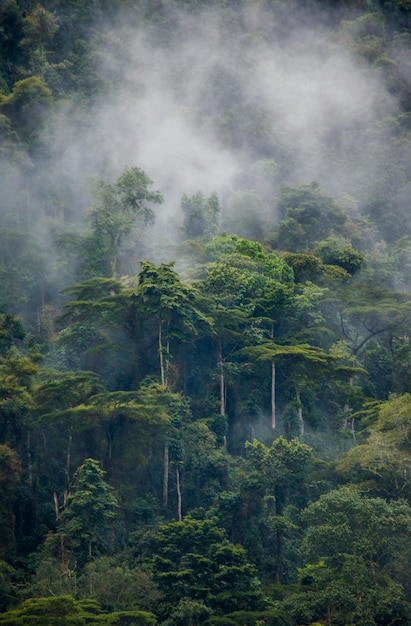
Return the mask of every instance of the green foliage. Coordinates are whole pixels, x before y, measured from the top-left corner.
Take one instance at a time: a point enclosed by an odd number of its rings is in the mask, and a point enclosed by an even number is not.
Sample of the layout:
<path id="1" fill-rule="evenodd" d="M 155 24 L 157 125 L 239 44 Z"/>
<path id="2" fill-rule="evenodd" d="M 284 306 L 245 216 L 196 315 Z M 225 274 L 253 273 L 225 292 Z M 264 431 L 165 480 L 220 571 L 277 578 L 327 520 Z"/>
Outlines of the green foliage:
<path id="1" fill-rule="evenodd" d="M 0 11 L 0 418 L 0 624 L 121 624 L 198 626 L 204 624 L 380 626 L 411 623 L 410 530 L 410 314 L 409 175 L 411 90 L 409 84 L 410 0 L 377 0 L 367 4 L 348 2 L 336 8 L 330 0 L 318 0 L 308 8 L 280 1 L 189 0 L 159 1 L 2 0 Z M 177 129 L 193 128 L 207 156 L 210 144 L 226 161 L 230 184 L 209 195 L 183 191 L 178 178 L 169 181 L 157 135 L 150 144 L 141 104 L 153 85 L 160 83 L 170 97 L 158 129 L 167 141 L 167 124 L 178 119 Z M 99 114 L 113 111 L 120 100 L 140 128 L 138 145 L 125 141 L 124 155 L 145 146 L 157 154 L 161 178 L 172 193 L 158 228 L 148 229 L 163 198 L 143 169 L 122 166 L 118 150 L 128 118 L 115 120 L 121 135 L 114 137 Z M 368 88 L 360 118 L 342 85 L 354 56 Z M 298 53 L 308 46 L 312 23 L 322 31 L 299 70 L 308 75 L 282 101 L 283 85 Z M 190 84 L 186 68 L 195 66 L 204 23 L 212 50 Z M 158 60 L 169 56 L 175 62 L 166 81 L 154 71 Z M 121 172 L 117 179 L 96 178 L 91 204 L 87 197 L 86 179 L 114 171 Z M 320 68 L 314 61 L 327 47 L 323 22 L 335 46 Z M 334 62 L 339 62 L 335 94 L 323 79 Z M 302 178 L 316 174 L 337 196 Z M 182 193 L 180 226 L 175 222 L 175 193 Z M 281 63 L 271 71 L 273 41 L 281 52 Z M 328 125 L 335 101 L 347 103 Z M 179 230 L 186 240 L 175 247 L 170 233 Z M 268 77 L 263 94 L 256 59 Z M 187 190 L 198 183 L 184 171 Z M 192 150 L 194 168 L 203 162 Z M 76 155 L 80 135 L 84 154 Z"/>
<path id="2" fill-rule="evenodd" d="M 353 275 L 359 271 L 364 261 L 364 256 L 359 250 L 355 250 L 351 245 L 338 240 L 336 237 L 330 237 L 318 244 L 315 251 L 325 264 L 340 266 L 350 274 Z"/>
<path id="3" fill-rule="evenodd" d="M 26 56 L 25 52 L 19 44 L 23 36 L 23 13 L 22 8 L 16 0 L 5 0 L 0 7 L 0 75 L 1 85 L 0 92 L 7 93 L 19 76 L 20 65 L 26 60 Z"/>
<path id="4" fill-rule="evenodd" d="M 119 563 L 114 557 L 99 557 L 86 565 L 84 572 L 79 582 L 80 593 L 83 597 L 95 599 L 105 611 L 124 611 L 134 609 L 154 611 L 160 597 L 158 590 L 150 575 L 141 568 L 131 568 Z"/>
<path id="5" fill-rule="evenodd" d="M 52 110 L 54 101 L 51 91 L 42 78 L 38 76 L 32 76 L 16 82 L 11 93 L 5 97 L 0 102 L 0 111 L 6 115 L 11 121 L 13 128 L 23 142 L 24 142 L 33 150 L 41 128 L 46 121 Z"/>
<path id="6" fill-rule="evenodd" d="M 41 307 L 42 289 L 44 289 L 44 275 L 45 269 L 44 258 L 39 249 L 34 238 L 30 234 L 20 232 L 16 229 L 0 228 L 0 286 L 2 292 L 0 298 L 0 307 L 2 311 L 21 315 L 33 321 L 34 315 Z"/>
<path id="7" fill-rule="evenodd" d="M 281 194 L 277 207 L 282 219 L 277 234 L 277 247 L 292 252 L 304 252 L 310 250 L 316 242 L 326 238 L 333 234 L 342 234 L 346 225 L 347 217 L 332 197 L 321 190 L 317 181 L 297 187 L 282 187 Z"/>
<path id="8" fill-rule="evenodd" d="M 50 626 L 67 626 L 75 624 L 81 625 L 86 623 L 86 619 L 91 617 L 90 613 L 82 609 L 81 604 L 77 602 L 69 596 L 61 596 L 53 598 L 43 598 L 29 599 L 24 602 L 21 607 L 0 615 L 0 624 L 16 625 L 29 623 L 40 626 L 46 624 Z"/>
<path id="9" fill-rule="evenodd" d="M 309 525 L 303 542 L 308 561 L 314 564 L 301 572 L 302 591 L 284 602 L 296 619 L 310 621 L 315 620 L 332 619 L 335 623 L 354 624 L 387 624 L 393 619 L 408 621 L 410 613 L 410 608 L 404 597 L 403 589 L 396 579 L 408 542 L 411 529 L 411 510 L 405 502 L 388 503 L 381 499 L 364 497 L 350 487 L 344 487 L 322 495 L 317 502 L 310 504 L 303 513 L 303 520 Z"/>
<path id="10" fill-rule="evenodd" d="M 196 626 L 203 623 L 206 618 L 211 615 L 212 610 L 203 603 L 188 599 L 189 598 L 183 598 L 173 610 L 170 617 L 163 623 L 166 626 Z"/>
<path id="11" fill-rule="evenodd" d="M 114 277 L 123 273 L 117 257 L 124 239 L 133 233 L 136 221 L 143 225 L 154 222 L 154 215 L 151 204 L 162 204 L 163 198 L 160 192 L 150 190 L 153 182 L 139 167 L 126 168 L 113 185 L 100 178 L 96 183 L 94 191 L 95 201 L 88 211 L 88 218 L 91 229 L 91 235 L 84 241 L 80 272 L 83 278 L 98 275 Z"/>
<path id="12" fill-rule="evenodd" d="M 77 601 L 69 596 L 56 596 L 58 597 L 39 598 L 26 600 L 21 607 L 9 611 L 0 615 L 0 624 L 15 625 L 33 624 L 35 626 L 80 626 L 88 624 L 93 625 L 103 624 L 117 626 L 153 626 L 157 623 L 153 614 L 141 611 L 129 611 L 113 613 L 107 615 L 103 614 L 98 604 L 91 601 Z"/>
<path id="13" fill-rule="evenodd" d="M 182 196 L 181 205 L 184 217 L 183 228 L 185 238 L 191 239 L 200 237 L 207 239 L 214 235 L 217 229 L 221 210 L 218 198 L 216 193 L 211 194 L 209 198 L 205 198 L 201 191 L 189 197 L 185 194 Z"/>
<path id="14" fill-rule="evenodd" d="M 244 611 L 238 611 L 231 613 L 227 616 L 235 624 L 243 626 L 255 626 L 259 625 L 263 626 L 289 626 L 291 623 L 290 617 L 284 611 L 273 609 L 273 610 L 248 612 Z M 212 620 L 209 624 L 214 624 Z M 219 624 L 216 620 L 215 624 Z"/>
<path id="15" fill-rule="evenodd" d="M 9 564 L 2 560 L 0 560 L 0 611 L 2 612 L 6 611 L 12 597 L 13 597 L 15 584 L 15 576 L 16 572 Z"/>
<path id="16" fill-rule="evenodd" d="M 2 529 L 0 544 L 0 555 L 3 557 L 10 553 L 10 549 L 14 547 L 14 507 L 17 496 L 17 487 L 21 472 L 21 465 L 16 452 L 6 445 L 0 443 L 0 521 Z"/>
<path id="17" fill-rule="evenodd" d="M 59 519 L 60 524 L 58 532 L 67 543 L 68 549 L 73 551 L 80 563 L 84 563 L 87 559 L 91 559 L 92 554 L 110 553 L 114 548 L 114 527 L 118 502 L 104 478 L 104 472 L 97 461 L 93 459 L 86 459 L 74 475 L 74 479 L 62 513 Z"/>
<path id="18" fill-rule="evenodd" d="M 339 461 L 338 469 L 344 476 L 356 472 L 354 479 L 365 489 L 375 494 L 391 497 L 399 494 L 410 499 L 411 495 L 411 486 L 409 482 L 409 477 L 411 458 L 411 449 L 409 445 L 409 439 L 411 423 L 410 416 L 411 397 L 408 393 L 398 397 L 392 396 L 387 401 L 377 405 L 374 409 L 375 418 L 368 426 L 366 439 L 350 449 Z"/>
<path id="19" fill-rule="evenodd" d="M 228 541 L 223 530 L 216 525 L 215 520 L 197 520 L 187 517 L 182 521 L 170 523 L 159 530 L 154 538 L 156 555 L 153 560 L 153 569 L 154 577 L 167 602 L 175 605 L 185 597 L 196 601 L 203 602 L 212 609 L 225 613 L 236 608 L 251 608 L 259 598 L 259 582 L 255 575 L 255 569 L 247 560 L 245 550 L 240 546 L 235 546 Z"/>

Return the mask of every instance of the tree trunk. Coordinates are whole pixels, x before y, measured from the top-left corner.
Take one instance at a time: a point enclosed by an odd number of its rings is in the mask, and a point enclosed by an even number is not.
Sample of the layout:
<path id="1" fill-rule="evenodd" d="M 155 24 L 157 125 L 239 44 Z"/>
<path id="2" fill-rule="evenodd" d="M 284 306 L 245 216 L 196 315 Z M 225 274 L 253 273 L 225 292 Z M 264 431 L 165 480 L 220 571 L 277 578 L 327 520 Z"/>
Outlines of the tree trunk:
<path id="1" fill-rule="evenodd" d="M 56 521 L 59 517 L 59 506 L 58 497 L 56 492 L 54 492 L 53 495 L 53 497 L 55 509 Z"/>
<path id="2" fill-rule="evenodd" d="M 176 484 L 178 500 L 178 521 L 182 521 L 182 497 L 180 479 L 180 475 L 179 470 L 180 469 L 176 468 Z"/>
<path id="3" fill-rule="evenodd" d="M 220 414 L 225 416 L 226 412 L 225 383 L 222 350 L 222 345 L 221 340 L 218 336 L 217 341 L 217 363 L 219 368 L 220 380 Z"/>
<path id="4" fill-rule="evenodd" d="M 71 457 L 72 434 L 73 429 L 73 425 L 71 423 L 70 428 L 70 429 L 67 448 L 66 455 L 66 464 L 64 468 L 64 473 L 66 477 L 67 493 L 69 493 L 70 479 Z"/>
<path id="5" fill-rule="evenodd" d="M 294 383 L 295 393 L 296 393 L 297 409 L 298 420 L 299 424 L 300 434 L 300 439 L 302 440 L 304 436 L 304 428 L 303 413 L 301 399 L 300 391 L 296 383 Z"/>
<path id="6" fill-rule="evenodd" d="M 161 382 L 164 388 L 166 385 L 165 370 L 164 363 L 164 359 L 162 343 L 162 320 L 161 320 L 159 325 L 158 342 L 159 357 L 160 365 L 160 374 Z"/>
<path id="7" fill-rule="evenodd" d="M 276 407 L 275 395 L 276 373 L 276 367 L 275 362 L 276 361 L 272 360 L 271 365 L 271 423 L 272 429 L 276 429 Z"/>
<path id="8" fill-rule="evenodd" d="M 170 361 L 169 357 L 170 351 L 169 353 L 170 347 L 169 340 L 167 340 L 166 356 L 164 361 L 165 381 L 165 387 L 168 387 L 169 379 L 169 371 Z"/>
<path id="9" fill-rule="evenodd" d="M 271 423 L 272 429 L 276 429 L 276 410 L 275 395 L 276 373 L 276 367 L 274 359 L 271 362 Z M 274 322 L 272 322 L 270 336 L 273 341 L 274 339 Z"/>
<path id="10" fill-rule="evenodd" d="M 167 510 L 168 504 L 169 479 L 169 448 L 168 444 L 165 444 L 164 451 L 164 463 L 163 486 L 163 508 Z"/>

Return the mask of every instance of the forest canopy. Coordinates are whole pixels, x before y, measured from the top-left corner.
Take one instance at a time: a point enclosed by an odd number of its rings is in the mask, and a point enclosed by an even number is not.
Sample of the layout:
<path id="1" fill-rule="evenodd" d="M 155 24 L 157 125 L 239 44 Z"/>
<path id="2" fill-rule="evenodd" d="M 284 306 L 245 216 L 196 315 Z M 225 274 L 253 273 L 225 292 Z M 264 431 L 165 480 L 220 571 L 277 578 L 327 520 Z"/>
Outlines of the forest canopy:
<path id="1" fill-rule="evenodd" d="M 411 224 L 409 175 L 411 163 L 411 4 L 401 1 L 352 2 L 264 0 L 92 0 L 3 0 L 0 7 L 0 504 L 0 624 L 187 626 L 372 626 L 411 625 L 411 444 Z"/>

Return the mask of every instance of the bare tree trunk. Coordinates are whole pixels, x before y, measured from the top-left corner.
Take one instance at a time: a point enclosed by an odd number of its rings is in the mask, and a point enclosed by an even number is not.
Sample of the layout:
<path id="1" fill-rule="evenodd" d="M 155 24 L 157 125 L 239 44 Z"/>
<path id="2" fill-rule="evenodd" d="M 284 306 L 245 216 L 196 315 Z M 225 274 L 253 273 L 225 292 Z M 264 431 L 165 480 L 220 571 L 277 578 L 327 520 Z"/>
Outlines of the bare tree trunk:
<path id="1" fill-rule="evenodd" d="M 294 383 L 295 393 L 296 393 L 297 409 L 298 418 L 300 431 L 300 438 L 303 439 L 304 435 L 304 428 L 303 413 L 301 399 L 300 391 L 296 383 Z"/>
<path id="2" fill-rule="evenodd" d="M 58 497 L 56 492 L 54 492 L 53 495 L 54 504 L 56 517 L 56 521 L 59 517 L 59 508 Z"/>
<path id="3" fill-rule="evenodd" d="M 178 521 L 182 521 L 182 497 L 180 479 L 180 475 L 179 470 L 180 469 L 176 468 L 176 484 L 178 500 Z"/>
<path id="4" fill-rule="evenodd" d="M 69 491 L 70 480 L 71 458 L 71 454 L 72 436 L 73 426 L 71 423 L 68 442 L 66 454 L 66 464 L 64 469 L 65 477 L 66 475 L 67 494 Z"/>
<path id="5" fill-rule="evenodd" d="M 54 491 L 53 495 L 54 505 L 54 509 L 56 513 L 56 519 L 58 519 L 60 514 L 59 501 L 59 500 L 55 491 Z"/>
<path id="6" fill-rule="evenodd" d="M 163 486 L 163 507 L 165 510 L 168 506 L 169 479 L 169 448 L 168 444 L 165 444 L 164 449 L 164 463 Z"/>
<path id="7" fill-rule="evenodd" d="M 276 406 L 275 397 L 276 375 L 276 367 L 274 359 L 271 362 L 271 423 L 272 429 L 276 429 Z M 273 341 L 274 339 L 274 322 L 272 322 L 270 336 Z"/>
<path id="8" fill-rule="evenodd" d="M 226 412 L 225 383 L 222 350 L 222 345 L 221 340 L 218 336 L 217 341 L 217 361 L 219 369 L 220 377 L 220 414 L 225 416 Z"/>
<path id="9" fill-rule="evenodd" d="M 271 423 L 272 429 L 276 429 L 276 404 L 275 396 L 276 374 L 276 366 L 274 360 L 272 360 L 271 365 Z"/>
<path id="10" fill-rule="evenodd" d="M 165 370 L 164 363 L 164 359 L 162 341 L 162 322 L 161 320 L 159 325 L 158 342 L 159 357 L 160 365 L 160 374 L 161 382 L 164 388 L 166 385 Z"/>
<path id="11" fill-rule="evenodd" d="M 168 387 L 169 379 L 169 368 L 170 364 L 169 353 L 169 340 L 167 340 L 166 356 L 164 364 L 165 378 L 165 387 Z"/>
<path id="12" fill-rule="evenodd" d="M 343 416 L 344 414 L 342 426 L 343 430 L 346 430 L 348 425 L 348 420 L 350 409 L 350 407 L 347 402 L 344 406 L 343 411 Z M 354 378 L 351 376 L 349 379 L 349 386 L 353 388 L 354 382 Z"/>

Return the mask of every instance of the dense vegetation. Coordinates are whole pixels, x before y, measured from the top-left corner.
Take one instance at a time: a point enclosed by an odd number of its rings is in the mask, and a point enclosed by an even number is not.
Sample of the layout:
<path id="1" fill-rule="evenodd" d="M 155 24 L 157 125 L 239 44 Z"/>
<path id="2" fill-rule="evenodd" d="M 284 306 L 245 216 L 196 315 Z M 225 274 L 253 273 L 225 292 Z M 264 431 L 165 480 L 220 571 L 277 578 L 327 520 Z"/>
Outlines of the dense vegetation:
<path id="1" fill-rule="evenodd" d="M 289 2 L 262 0 L 118 0 L 114 1 L 2 0 L 0 7 L 0 523 L 0 624 L 98 624 L 156 626 L 295 626 L 300 625 L 379 626 L 411 623 L 411 280 L 410 168 L 411 164 L 411 3 L 407 0 Z"/>

